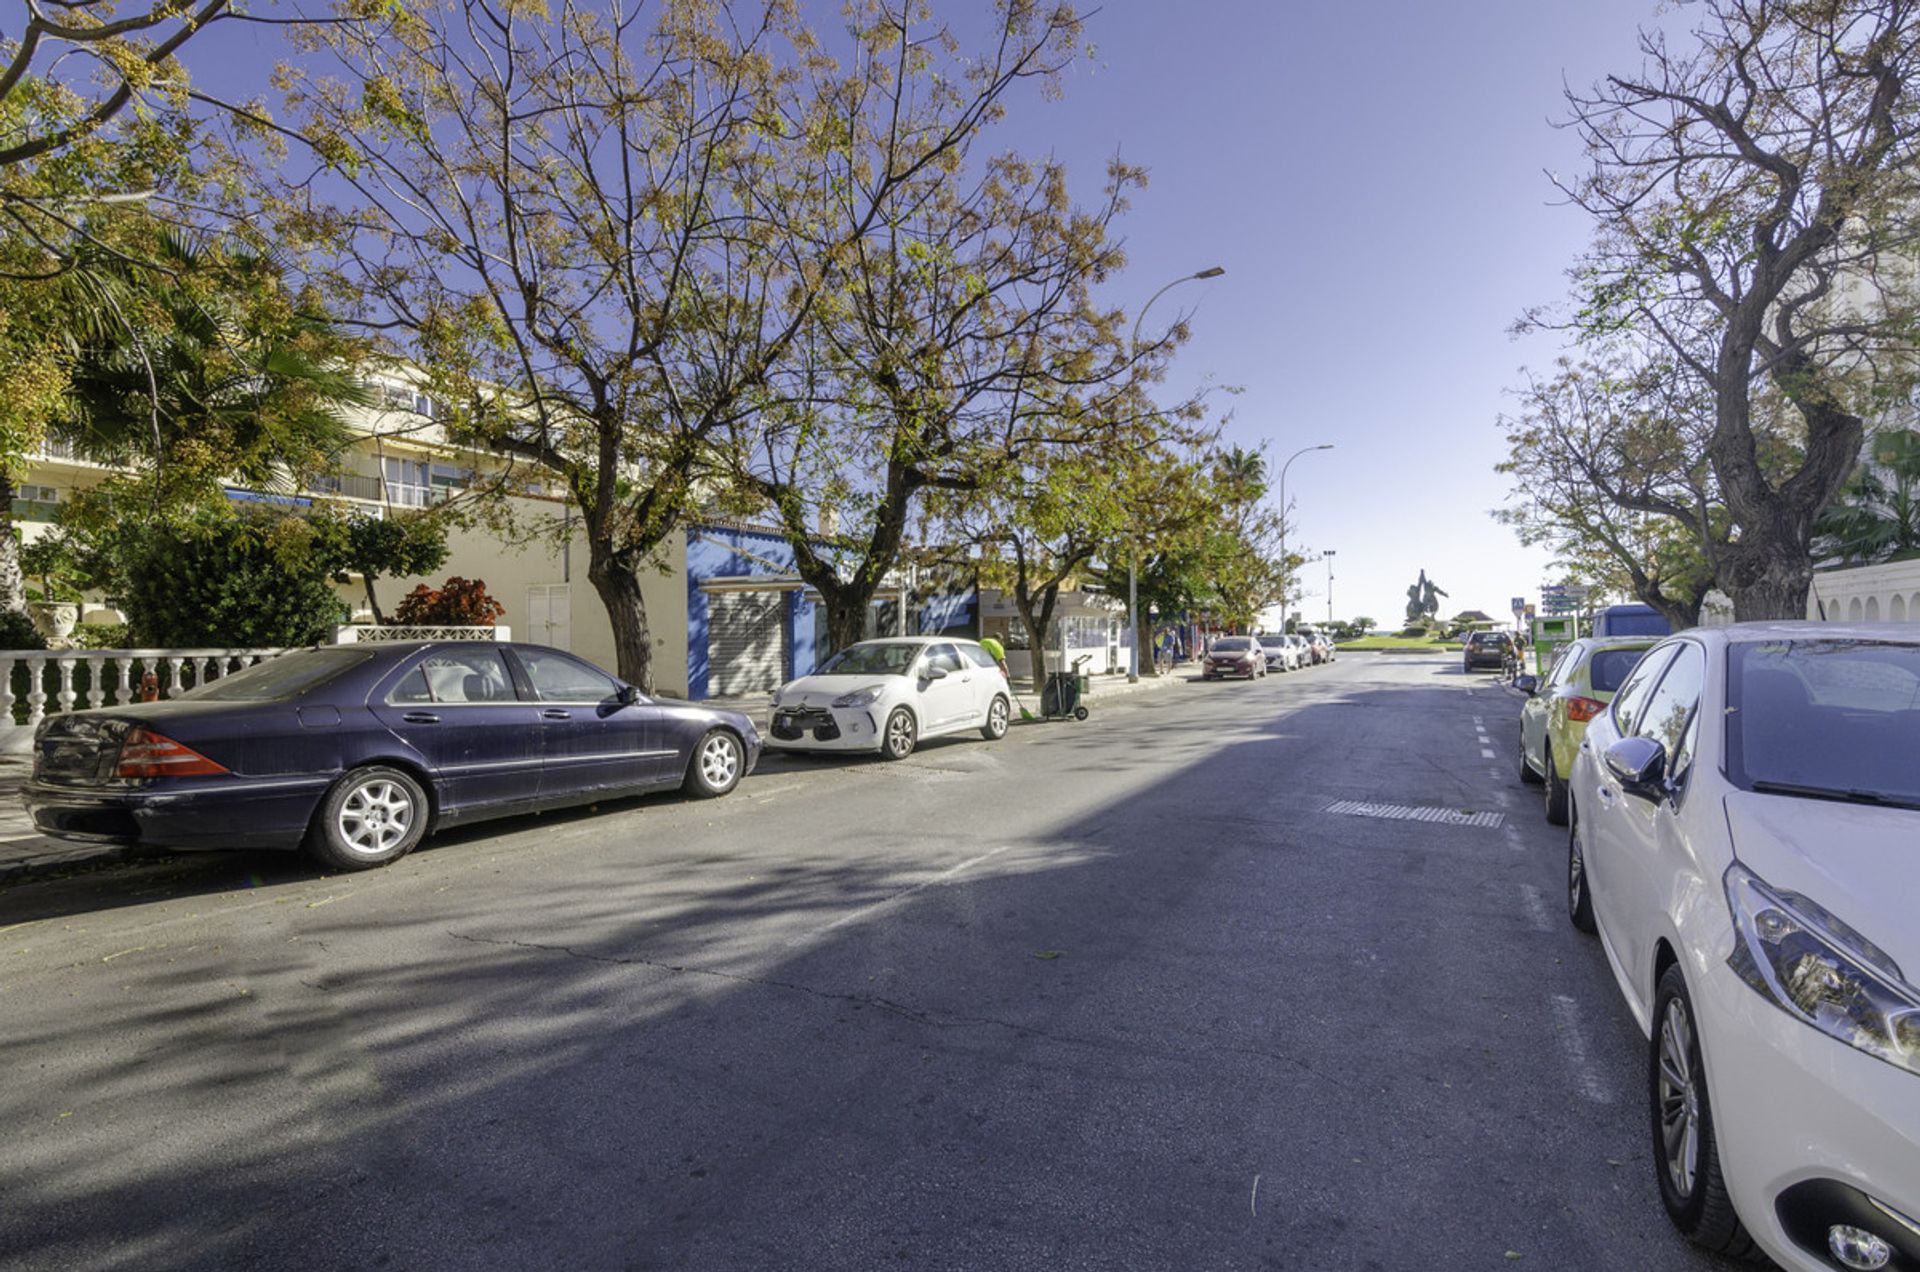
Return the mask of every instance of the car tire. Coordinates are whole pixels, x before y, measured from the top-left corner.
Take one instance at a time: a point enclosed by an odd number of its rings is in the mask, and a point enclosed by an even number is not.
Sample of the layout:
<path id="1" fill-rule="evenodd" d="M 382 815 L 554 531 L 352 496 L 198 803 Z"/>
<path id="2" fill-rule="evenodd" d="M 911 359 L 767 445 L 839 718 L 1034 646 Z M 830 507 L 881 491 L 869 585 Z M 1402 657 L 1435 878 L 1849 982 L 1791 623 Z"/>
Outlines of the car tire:
<path id="1" fill-rule="evenodd" d="M 1010 724 L 1011 706 L 1006 696 L 996 695 L 990 704 L 984 725 L 981 730 L 982 736 L 989 741 L 997 741 L 1005 736 Z"/>
<path id="2" fill-rule="evenodd" d="M 1567 905 L 1570 924 L 1585 934 L 1593 934 L 1597 927 L 1592 906 L 1591 893 L 1584 862 L 1584 853 L 1579 840 L 1579 825 L 1577 807 L 1570 803 L 1568 825 Z"/>
<path id="3" fill-rule="evenodd" d="M 306 841 L 309 854 L 326 867 L 343 871 L 365 870 L 390 864 L 416 847 L 425 834 L 430 811 L 429 797 L 419 782 L 406 771 L 383 765 L 370 765 L 350 770 L 331 786 L 317 810 Z"/>
<path id="4" fill-rule="evenodd" d="M 1681 965 L 1670 965 L 1658 981 L 1654 1003 L 1652 1036 L 1649 1042 L 1648 1097 L 1654 1168 L 1661 1199 L 1673 1224 L 1692 1242 L 1715 1253 L 1737 1259 L 1756 1260 L 1758 1252 L 1734 1208 L 1721 1171 L 1711 1105 L 1695 1015 Z"/>
<path id="5" fill-rule="evenodd" d="M 1535 785 L 1544 782 L 1542 776 L 1534 771 L 1528 762 L 1525 750 L 1524 733 L 1522 732 L 1519 738 L 1517 753 L 1517 758 L 1519 777 L 1523 784 Z"/>
<path id="6" fill-rule="evenodd" d="M 1568 821 L 1568 787 L 1558 776 L 1553 754 L 1550 744 L 1543 748 L 1543 777 L 1545 818 L 1548 824 L 1557 826 L 1566 825 Z"/>
<path id="7" fill-rule="evenodd" d="M 911 755 L 917 743 L 917 724 L 911 710 L 905 707 L 897 707 L 887 718 L 882 735 L 880 755 L 884 759 L 890 761 L 903 760 Z"/>
<path id="8" fill-rule="evenodd" d="M 740 739 L 728 729 L 713 729 L 703 736 L 694 749 L 682 784 L 682 791 L 693 798 L 716 798 L 730 793 L 738 784 L 745 771 L 745 752 Z"/>

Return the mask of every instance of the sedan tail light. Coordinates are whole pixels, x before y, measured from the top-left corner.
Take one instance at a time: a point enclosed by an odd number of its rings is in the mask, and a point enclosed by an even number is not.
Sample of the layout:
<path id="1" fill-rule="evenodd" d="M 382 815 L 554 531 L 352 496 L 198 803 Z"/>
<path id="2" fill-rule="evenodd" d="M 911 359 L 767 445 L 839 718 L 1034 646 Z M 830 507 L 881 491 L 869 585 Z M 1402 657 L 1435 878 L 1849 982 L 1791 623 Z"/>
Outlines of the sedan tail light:
<path id="1" fill-rule="evenodd" d="M 1603 711 L 1607 704 L 1601 701 L 1589 698 L 1576 696 L 1568 699 L 1567 704 L 1569 719 L 1576 722 L 1588 722 Z"/>
<path id="2" fill-rule="evenodd" d="M 225 774 L 228 769 L 180 743 L 143 727 L 136 727 L 126 737 L 121 746 L 116 775 L 124 779 Z"/>

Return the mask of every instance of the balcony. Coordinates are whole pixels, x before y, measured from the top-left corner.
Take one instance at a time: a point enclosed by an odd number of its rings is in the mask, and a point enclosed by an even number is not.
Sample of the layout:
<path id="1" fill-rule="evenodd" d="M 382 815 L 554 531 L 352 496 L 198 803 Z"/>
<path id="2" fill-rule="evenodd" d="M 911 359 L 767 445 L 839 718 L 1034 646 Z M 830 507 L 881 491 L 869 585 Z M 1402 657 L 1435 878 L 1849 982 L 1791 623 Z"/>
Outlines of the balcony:
<path id="1" fill-rule="evenodd" d="M 313 493 L 369 502 L 381 502 L 383 498 L 380 477 L 374 475 L 348 473 L 320 475 L 309 482 L 309 488 Z"/>

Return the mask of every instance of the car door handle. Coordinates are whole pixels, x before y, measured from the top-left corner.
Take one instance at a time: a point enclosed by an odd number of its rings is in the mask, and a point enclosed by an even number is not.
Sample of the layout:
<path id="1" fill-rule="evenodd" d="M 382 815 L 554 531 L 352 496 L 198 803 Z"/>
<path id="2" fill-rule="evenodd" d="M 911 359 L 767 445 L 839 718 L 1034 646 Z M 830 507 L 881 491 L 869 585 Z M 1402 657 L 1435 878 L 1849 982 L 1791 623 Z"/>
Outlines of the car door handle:
<path id="1" fill-rule="evenodd" d="M 569 711 L 553 708 L 542 710 L 542 718 L 552 720 L 571 720 L 571 715 Z"/>
<path id="2" fill-rule="evenodd" d="M 403 715 L 403 720 L 408 723 L 421 724 L 435 724 L 440 722 L 440 717 L 436 714 L 424 712 L 408 712 Z"/>

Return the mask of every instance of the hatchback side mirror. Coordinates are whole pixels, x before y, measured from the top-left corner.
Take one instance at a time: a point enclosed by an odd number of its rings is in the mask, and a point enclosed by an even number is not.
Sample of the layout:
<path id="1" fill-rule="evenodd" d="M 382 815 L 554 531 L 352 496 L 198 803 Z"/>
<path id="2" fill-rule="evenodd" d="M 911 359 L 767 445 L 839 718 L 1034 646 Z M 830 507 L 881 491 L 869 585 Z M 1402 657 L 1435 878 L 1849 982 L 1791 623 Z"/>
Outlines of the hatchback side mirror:
<path id="1" fill-rule="evenodd" d="M 949 673 L 944 667 L 936 666 L 929 666 L 922 674 L 924 679 L 931 680 L 945 679 Z"/>
<path id="2" fill-rule="evenodd" d="M 1604 753 L 1604 761 L 1609 771 L 1619 782 L 1626 793 L 1648 799 L 1656 799 L 1665 793 L 1664 781 L 1666 774 L 1667 757 L 1662 743 L 1643 737 L 1626 737 L 1613 742 Z"/>
<path id="3" fill-rule="evenodd" d="M 1535 695 L 1538 691 L 1539 683 L 1537 677 L 1529 674 L 1521 674 L 1514 677 L 1512 684 L 1512 688 L 1530 697 Z"/>

